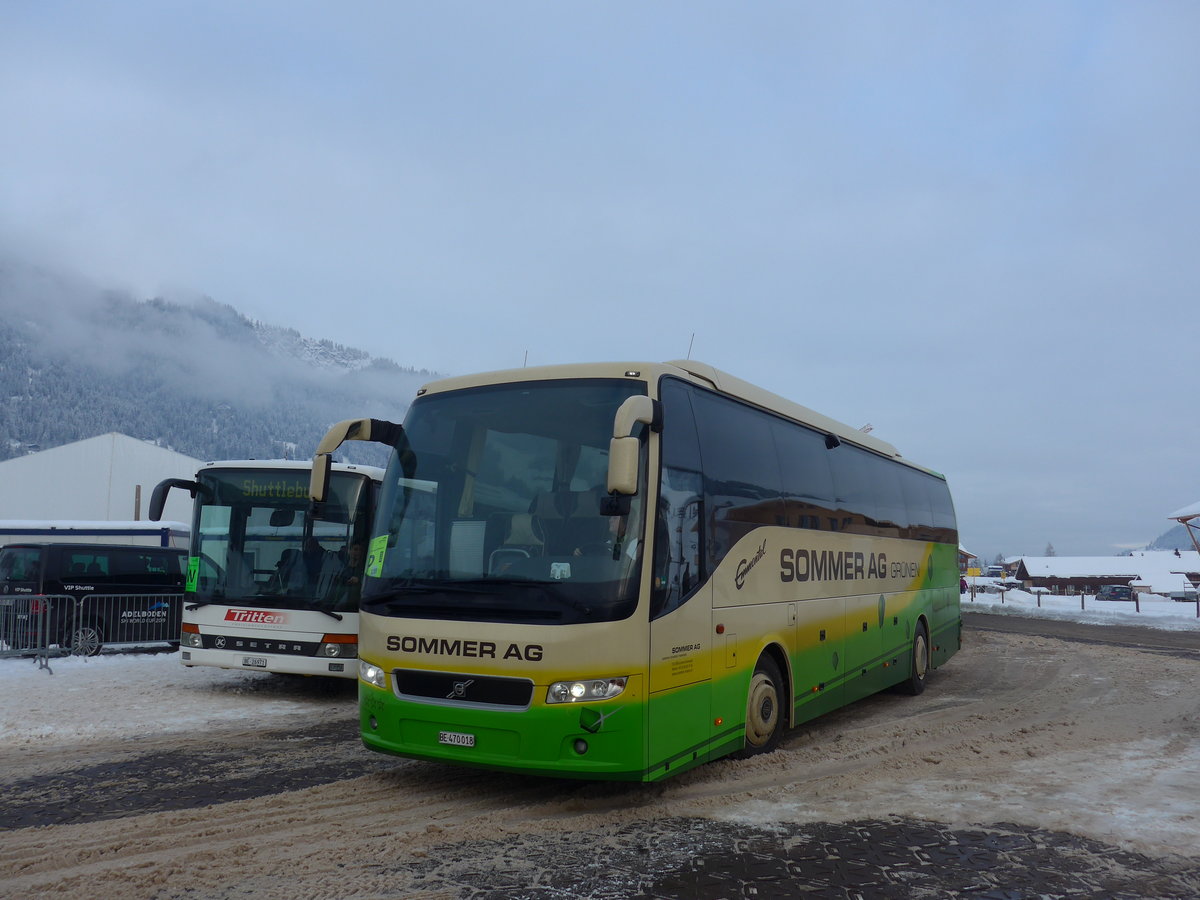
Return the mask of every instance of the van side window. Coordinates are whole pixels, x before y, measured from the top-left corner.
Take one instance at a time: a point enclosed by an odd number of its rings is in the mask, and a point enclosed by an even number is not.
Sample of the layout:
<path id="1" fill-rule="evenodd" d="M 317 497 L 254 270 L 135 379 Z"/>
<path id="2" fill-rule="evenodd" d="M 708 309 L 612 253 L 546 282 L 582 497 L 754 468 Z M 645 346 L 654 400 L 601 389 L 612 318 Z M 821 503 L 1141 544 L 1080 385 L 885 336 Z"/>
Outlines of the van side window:
<path id="1" fill-rule="evenodd" d="M 102 551 L 77 551 L 71 553 L 64 572 L 69 575 L 94 577 L 99 576 L 105 576 L 109 574 L 109 562 L 107 554 Z"/>
<path id="2" fill-rule="evenodd" d="M 114 581 L 134 586 L 169 584 L 180 579 L 182 575 L 183 556 L 179 554 L 168 554 L 152 550 L 114 550 L 110 557 L 113 570 Z"/>

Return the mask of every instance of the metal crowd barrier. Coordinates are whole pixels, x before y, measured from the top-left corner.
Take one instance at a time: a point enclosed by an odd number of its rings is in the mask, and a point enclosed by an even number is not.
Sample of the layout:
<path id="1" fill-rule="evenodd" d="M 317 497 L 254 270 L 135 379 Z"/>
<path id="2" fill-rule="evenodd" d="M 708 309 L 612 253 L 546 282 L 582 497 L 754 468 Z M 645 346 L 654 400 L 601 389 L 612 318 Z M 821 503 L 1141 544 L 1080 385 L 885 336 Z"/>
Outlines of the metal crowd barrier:
<path id="1" fill-rule="evenodd" d="M 47 659 L 52 656 L 75 655 L 92 656 L 106 647 L 169 643 L 178 644 L 183 594 L 98 594 L 76 598 L 65 595 L 0 595 L 0 657 L 25 656 Z"/>

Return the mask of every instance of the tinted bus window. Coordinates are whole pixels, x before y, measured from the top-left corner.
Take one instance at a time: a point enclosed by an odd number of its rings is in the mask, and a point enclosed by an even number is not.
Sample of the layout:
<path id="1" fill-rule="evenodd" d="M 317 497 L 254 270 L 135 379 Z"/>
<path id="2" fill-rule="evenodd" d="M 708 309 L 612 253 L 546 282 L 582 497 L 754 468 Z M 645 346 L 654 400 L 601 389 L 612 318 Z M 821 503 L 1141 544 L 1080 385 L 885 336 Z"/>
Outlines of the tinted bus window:
<path id="1" fill-rule="evenodd" d="M 848 444 L 844 443 L 829 452 L 839 517 L 839 530 L 863 534 L 876 534 L 880 511 L 874 489 L 874 480 L 869 469 L 871 461 L 867 452 Z"/>
<path id="2" fill-rule="evenodd" d="M 695 391 L 693 399 L 705 475 L 704 507 L 709 570 L 713 569 L 742 537 L 760 525 L 786 525 L 786 510 L 781 491 L 781 478 L 768 416 L 757 410 L 703 391 Z"/>
<path id="3" fill-rule="evenodd" d="M 831 451 L 826 448 L 823 436 L 813 430 L 775 419 L 771 424 L 782 474 L 783 494 L 787 505 L 788 523 L 794 527 L 831 530 L 835 527 L 835 494 L 829 460 Z"/>
<path id="4" fill-rule="evenodd" d="M 899 473 L 901 486 L 910 521 L 908 537 L 918 540 L 934 540 L 937 536 L 933 524 L 933 514 L 930 500 L 931 492 L 929 483 L 932 479 L 923 473 L 907 467 L 901 467 Z"/>
<path id="5" fill-rule="evenodd" d="M 929 491 L 933 515 L 933 524 L 939 533 L 937 539 L 943 543 L 958 543 L 956 518 L 951 495 L 946 481 L 926 475 L 930 487 Z"/>
<path id="6" fill-rule="evenodd" d="M 703 542 L 702 528 L 703 480 L 700 470 L 699 447 L 688 388 L 676 381 L 668 380 L 662 384 L 661 399 L 663 404 L 662 469 L 659 500 L 655 518 L 654 564 L 650 616 L 656 618 L 677 608 L 691 596 L 701 583 L 703 576 L 701 549 Z"/>

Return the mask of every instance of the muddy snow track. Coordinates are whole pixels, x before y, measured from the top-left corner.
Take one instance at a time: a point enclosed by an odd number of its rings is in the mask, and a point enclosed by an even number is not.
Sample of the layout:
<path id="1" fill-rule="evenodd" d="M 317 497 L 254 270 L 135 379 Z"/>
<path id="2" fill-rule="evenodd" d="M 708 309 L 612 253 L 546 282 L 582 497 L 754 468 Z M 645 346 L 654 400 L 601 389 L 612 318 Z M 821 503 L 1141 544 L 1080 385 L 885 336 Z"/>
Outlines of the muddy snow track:
<path id="1" fill-rule="evenodd" d="M 353 694 L 322 698 L 286 732 L 208 731 L 0 754 L 0 894 L 11 897 L 82 896 L 137 898 L 317 897 L 378 898 L 578 898 L 771 896 L 840 897 L 1046 896 L 1189 897 L 1200 895 L 1200 654 L 969 629 L 966 649 L 933 675 L 923 697 L 882 694 L 792 731 L 778 752 L 748 760 L 716 762 L 657 785 L 586 783 L 505 775 L 377 756 L 358 745 Z"/>

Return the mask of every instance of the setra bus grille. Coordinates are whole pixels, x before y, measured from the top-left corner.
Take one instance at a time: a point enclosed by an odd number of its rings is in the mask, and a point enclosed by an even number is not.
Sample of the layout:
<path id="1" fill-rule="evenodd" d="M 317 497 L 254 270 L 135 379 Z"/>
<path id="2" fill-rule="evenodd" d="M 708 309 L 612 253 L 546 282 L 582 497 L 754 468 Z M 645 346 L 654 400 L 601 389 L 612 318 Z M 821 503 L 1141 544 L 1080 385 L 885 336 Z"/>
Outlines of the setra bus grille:
<path id="1" fill-rule="evenodd" d="M 393 672 L 396 691 L 400 697 L 421 702 L 451 705 L 472 705 L 526 709 L 530 704 L 534 684 L 530 679 L 474 675 L 470 674 L 398 669 Z"/>
<path id="2" fill-rule="evenodd" d="M 323 645 L 319 642 L 255 638 L 242 636 L 203 634 L 201 638 L 202 648 L 246 653 L 251 652 L 306 656 L 315 656 Z"/>

